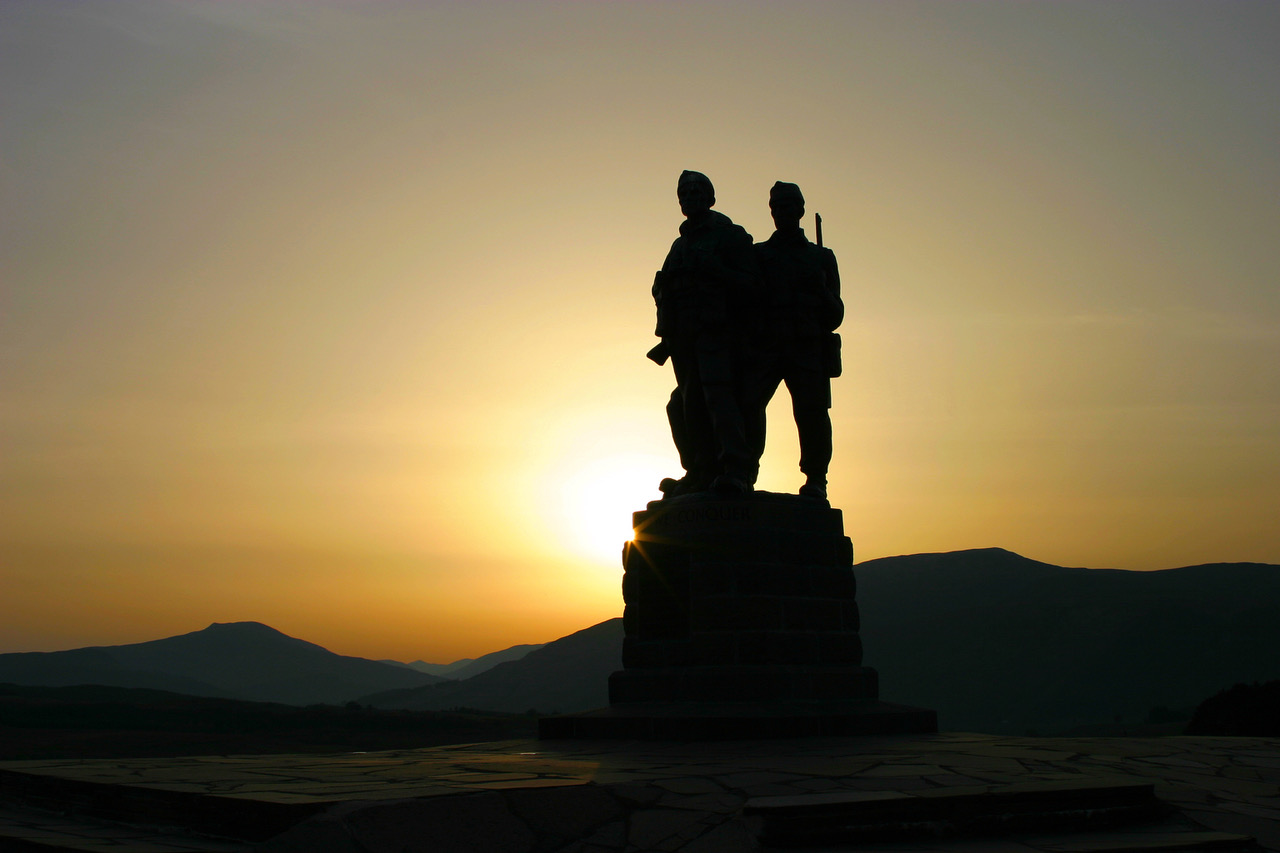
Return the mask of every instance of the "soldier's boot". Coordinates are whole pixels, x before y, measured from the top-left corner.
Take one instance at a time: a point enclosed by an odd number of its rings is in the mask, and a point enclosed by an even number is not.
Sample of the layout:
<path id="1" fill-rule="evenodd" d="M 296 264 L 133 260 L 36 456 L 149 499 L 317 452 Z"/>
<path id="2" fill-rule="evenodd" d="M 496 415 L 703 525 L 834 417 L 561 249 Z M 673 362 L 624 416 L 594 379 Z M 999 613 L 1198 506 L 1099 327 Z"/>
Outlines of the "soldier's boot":
<path id="1" fill-rule="evenodd" d="M 721 474 L 711 483 L 711 490 L 721 497 L 735 497 L 744 496 L 752 492 L 753 488 L 751 484 L 743 479 L 729 474 Z"/>
<path id="2" fill-rule="evenodd" d="M 799 495 L 803 497 L 813 498 L 823 500 L 827 500 L 827 484 L 825 474 L 820 475 L 816 474 L 809 474 L 806 482 L 799 490 Z"/>
<path id="3" fill-rule="evenodd" d="M 704 474 L 691 472 L 678 479 L 664 478 L 659 484 L 659 489 L 663 494 L 663 500 L 673 497 L 707 491 L 711 486 L 711 478 Z"/>

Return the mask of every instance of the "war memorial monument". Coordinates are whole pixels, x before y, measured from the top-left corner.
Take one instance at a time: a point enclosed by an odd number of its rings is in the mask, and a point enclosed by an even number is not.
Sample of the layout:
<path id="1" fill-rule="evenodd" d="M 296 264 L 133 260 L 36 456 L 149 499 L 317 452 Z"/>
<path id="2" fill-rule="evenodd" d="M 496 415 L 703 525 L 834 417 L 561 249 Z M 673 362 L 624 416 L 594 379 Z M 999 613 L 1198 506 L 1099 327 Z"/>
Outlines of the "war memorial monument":
<path id="1" fill-rule="evenodd" d="M 814 244 L 799 225 L 806 209 L 800 187 L 778 181 L 768 199 L 776 230 L 768 240 L 754 245 L 749 233 L 716 210 L 713 184 L 701 173 L 685 171 L 676 192 L 685 220 L 653 284 L 659 342 L 648 354 L 659 366 L 671 361 L 676 381 L 666 412 L 684 473 L 659 484 L 663 497 L 633 515 L 634 539 L 624 545 L 624 667 L 609 678 L 609 708 L 541 720 L 541 737 L 748 738 L 937 731 L 936 712 L 880 702 L 876 669 L 863 665 L 851 540 L 844 534 L 842 513 L 827 501 L 827 474 L 831 456 L 831 379 L 841 374 L 838 328 L 844 313 L 835 255 L 821 244 L 821 220 Z M 806 480 L 795 496 L 754 490 L 766 433 L 765 408 L 781 384 L 789 393 L 801 448 L 800 470 Z"/>
<path id="2" fill-rule="evenodd" d="M 935 712 L 880 702 L 875 669 L 864 666 L 850 541 L 825 489 L 831 452 L 830 379 L 839 372 L 836 330 L 843 313 L 834 254 L 808 241 L 798 226 L 805 207 L 798 186 L 778 183 L 769 197 L 777 231 L 761 245 L 711 208 L 715 196 L 705 176 L 685 172 L 678 186 L 686 221 L 654 285 L 660 342 L 650 356 L 673 365 L 678 383 L 667 410 L 684 475 L 661 482 L 662 497 L 634 516 L 634 539 L 625 545 L 623 667 L 609 678 L 609 708 L 539 720 L 542 743 L 514 740 L 371 752 L 12 761 L 0 766 L 0 849 L 325 853 L 362 851 L 560 853 L 670 851 L 674 853 L 886 849 L 949 853 L 990 850 L 1054 853 L 1280 849 L 1275 793 L 1280 761 L 1274 738 L 1038 738 L 938 732 Z M 765 435 L 764 406 L 782 383 L 787 386 L 799 435 L 804 483 L 795 496 L 753 489 Z"/>

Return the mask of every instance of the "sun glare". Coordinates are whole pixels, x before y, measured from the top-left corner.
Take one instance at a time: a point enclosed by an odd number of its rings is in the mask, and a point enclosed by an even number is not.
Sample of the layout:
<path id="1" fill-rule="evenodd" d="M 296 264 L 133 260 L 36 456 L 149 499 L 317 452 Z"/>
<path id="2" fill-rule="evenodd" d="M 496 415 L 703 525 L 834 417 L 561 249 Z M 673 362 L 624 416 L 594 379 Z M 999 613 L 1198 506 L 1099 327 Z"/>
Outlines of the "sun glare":
<path id="1" fill-rule="evenodd" d="M 614 566 L 619 565 L 622 544 L 632 537 L 631 518 L 634 511 L 643 510 L 647 502 L 661 497 L 656 486 L 663 476 L 669 476 L 670 460 L 658 456 L 642 454 L 618 454 L 590 462 L 564 481 L 560 490 L 565 529 L 571 532 L 571 543 L 581 555 Z"/>

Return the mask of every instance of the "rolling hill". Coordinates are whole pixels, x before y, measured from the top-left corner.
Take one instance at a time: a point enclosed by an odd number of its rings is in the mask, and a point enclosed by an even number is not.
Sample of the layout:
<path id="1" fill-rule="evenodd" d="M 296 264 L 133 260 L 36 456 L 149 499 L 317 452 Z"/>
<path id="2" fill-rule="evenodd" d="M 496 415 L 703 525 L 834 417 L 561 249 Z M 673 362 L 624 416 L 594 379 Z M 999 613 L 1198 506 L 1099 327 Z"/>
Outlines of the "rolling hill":
<path id="1" fill-rule="evenodd" d="M 614 618 L 552 642 L 518 660 L 507 662 L 465 680 L 361 696 L 357 701 L 383 709 L 433 710 L 468 708 L 517 713 L 532 709 L 542 713 L 572 712 L 608 705 L 607 680 L 609 673 L 620 668 L 623 633 L 621 618 Z"/>
<path id="2" fill-rule="evenodd" d="M 1156 706 L 1189 711 L 1205 698 L 1235 683 L 1280 678 L 1280 566 L 1248 563 L 1202 565 L 1152 572 L 1067 568 L 1037 562 L 999 548 L 886 558 L 855 565 L 866 663 L 879 669 L 882 697 L 937 709 L 944 729 L 1023 734 L 1029 729 L 1052 734 L 1085 724 L 1142 722 Z"/>
<path id="3" fill-rule="evenodd" d="M 1125 726 L 1144 722 L 1153 710 L 1190 712 L 1199 702 L 1234 684 L 1280 679 L 1280 566 L 1248 563 L 1200 565 L 1154 572 L 1067 568 L 1034 561 L 998 548 L 877 559 L 855 566 L 866 664 L 879 670 L 883 699 L 937 709 L 943 729 L 1004 733 L 1060 733 L 1082 726 Z M 607 676 L 621 667 L 622 619 L 610 619 L 458 682 L 427 675 L 403 665 L 340 656 L 257 623 L 214 624 L 203 631 L 148 643 L 57 652 L 0 655 L 0 682 L 46 685 L 89 683 L 168 690 L 187 694 L 300 704 L 357 702 L 385 709 L 438 710 L 469 708 L 509 713 L 578 711 L 607 705 Z"/>
<path id="4" fill-rule="evenodd" d="M 1280 678 L 1280 567 L 1260 564 L 1215 564 L 1152 572 L 1067 568 L 1034 561 L 1000 548 L 885 558 L 856 565 L 866 664 L 879 670 L 883 699 L 937 709 L 943 729 L 1006 733 L 1058 733 L 1085 725 L 1142 724 L 1157 707 L 1190 712 L 1200 701 L 1235 683 Z M 468 707 L 502 711 L 572 712 L 607 705 L 607 675 L 620 667 L 621 625 L 615 618 L 555 642 L 521 660 L 505 664 L 469 681 L 366 696 L 359 701 L 387 708 L 434 709 Z"/>
<path id="5" fill-rule="evenodd" d="M 201 631 L 142 643 L 42 653 L 0 654 L 0 681 L 26 685 L 59 686 L 86 684 L 164 690 L 191 695 L 301 705 L 324 703 L 341 704 L 368 692 L 429 684 L 443 679 L 404 668 L 361 658 L 338 655 L 312 643 L 293 638 L 258 622 L 216 623 Z"/>

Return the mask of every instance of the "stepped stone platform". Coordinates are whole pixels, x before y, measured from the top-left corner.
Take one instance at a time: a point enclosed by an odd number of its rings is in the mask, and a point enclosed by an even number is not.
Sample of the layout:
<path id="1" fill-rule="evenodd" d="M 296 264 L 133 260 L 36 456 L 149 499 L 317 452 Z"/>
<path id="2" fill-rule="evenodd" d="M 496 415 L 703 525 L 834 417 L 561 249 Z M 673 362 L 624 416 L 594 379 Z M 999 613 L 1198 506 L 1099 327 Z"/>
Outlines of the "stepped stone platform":
<path id="1" fill-rule="evenodd" d="M 356 754 L 0 762 L 0 850 L 153 853 L 260 851 L 264 853 L 454 853 L 594 853 L 661 850 L 688 853 L 763 851 L 962 853 L 1087 853 L 1190 850 L 1280 850 L 1280 739 L 1179 737 L 1169 738 L 1025 738 L 950 733 L 860 737 L 706 742 L 616 741 L 514 741 Z"/>
<path id="2" fill-rule="evenodd" d="M 621 669 L 609 676 L 609 707 L 583 714 L 544 718 L 539 722 L 541 738 L 699 739 L 762 738 L 936 732 L 936 712 L 880 701 L 878 671 L 864 665 L 851 540 L 844 534 L 842 513 L 823 500 L 759 491 L 732 500 L 701 493 L 654 502 L 633 516 L 634 539 L 623 550 L 624 643 Z"/>

